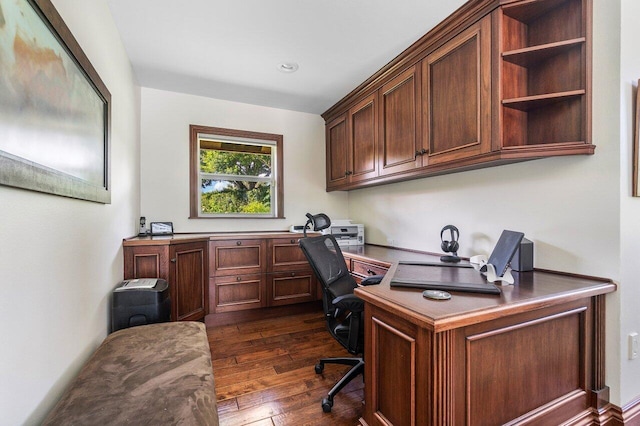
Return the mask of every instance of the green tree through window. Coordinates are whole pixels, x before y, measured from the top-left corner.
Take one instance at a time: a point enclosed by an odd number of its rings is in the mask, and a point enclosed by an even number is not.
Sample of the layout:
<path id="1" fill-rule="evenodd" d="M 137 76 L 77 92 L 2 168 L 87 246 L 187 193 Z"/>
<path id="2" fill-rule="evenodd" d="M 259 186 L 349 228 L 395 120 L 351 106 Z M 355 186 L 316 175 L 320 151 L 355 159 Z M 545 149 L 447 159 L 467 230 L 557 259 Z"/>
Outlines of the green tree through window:
<path id="1" fill-rule="evenodd" d="M 197 184 L 197 217 L 281 217 L 281 203 L 278 199 L 280 194 L 281 176 L 277 167 L 281 162 L 281 135 L 265 135 L 269 136 L 279 136 L 280 140 L 274 141 L 262 138 L 246 138 L 246 131 L 241 135 L 220 134 L 222 129 L 205 128 L 217 132 L 197 133 L 195 144 L 193 138 L 193 125 L 192 130 L 192 163 L 194 162 L 194 147 L 197 143 L 197 169 L 194 176 L 193 163 L 192 167 L 192 216 L 194 216 L 194 179 Z M 225 130 L 230 133 L 239 131 Z"/>

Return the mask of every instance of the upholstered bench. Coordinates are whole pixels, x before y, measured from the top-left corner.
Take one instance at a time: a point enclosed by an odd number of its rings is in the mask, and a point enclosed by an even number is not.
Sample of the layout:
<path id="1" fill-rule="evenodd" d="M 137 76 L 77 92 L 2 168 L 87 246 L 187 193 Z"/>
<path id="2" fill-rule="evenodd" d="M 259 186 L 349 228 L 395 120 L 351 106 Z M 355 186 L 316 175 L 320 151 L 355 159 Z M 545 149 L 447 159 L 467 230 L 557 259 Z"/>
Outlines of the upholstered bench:
<path id="1" fill-rule="evenodd" d="M 219 425 L 210 350 L 204 325 L 196 322 L 172 322 L 146 325 L 120 330 L 109 335 L 92 356 L 44 422 L 49 425 L 100 425 L 109 424 L 164 425 L 169 424 L 192 425 Z"/>

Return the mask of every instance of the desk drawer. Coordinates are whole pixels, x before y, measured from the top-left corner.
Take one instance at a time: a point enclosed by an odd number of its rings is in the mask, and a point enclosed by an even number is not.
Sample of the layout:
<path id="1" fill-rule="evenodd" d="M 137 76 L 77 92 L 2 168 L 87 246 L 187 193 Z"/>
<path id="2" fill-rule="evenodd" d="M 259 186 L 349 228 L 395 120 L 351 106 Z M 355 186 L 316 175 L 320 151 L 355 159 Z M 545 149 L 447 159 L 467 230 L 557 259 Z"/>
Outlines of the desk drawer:
<path id="1" fill-rule="evenodd" d="M 365 277 L 373 275 L 385 275 L 389 268 L 380 265 L 376 265 L 358 260 L 352 259 L 351 262 L 351 271 L 353 274 Z"/>

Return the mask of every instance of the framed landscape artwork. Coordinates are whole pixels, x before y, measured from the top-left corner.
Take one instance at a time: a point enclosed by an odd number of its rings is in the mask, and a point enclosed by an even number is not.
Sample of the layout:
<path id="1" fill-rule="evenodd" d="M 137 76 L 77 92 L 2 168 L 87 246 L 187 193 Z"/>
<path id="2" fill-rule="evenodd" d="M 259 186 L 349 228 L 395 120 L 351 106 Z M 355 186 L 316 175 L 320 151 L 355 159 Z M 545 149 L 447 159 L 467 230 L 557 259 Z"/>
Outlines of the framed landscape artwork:
<path id="1" fill-rule="evenodd" d="M 640 160 L 640 78 L 636 87 L 636 93 L 634 105 L 635 109 L 633 109 L 634 113 L 633 124 L 634 139 L 633 152 L 633 168 L 632 172 L 633 176 L 632 185 L 632 195 L 636 197 L 640 197 L 640 189 L 638 188 L 640 168 L 639 166 Z"/>
<path id="2" fill-rule="evenodd" d="M 640 78 L 636 87 L 636 93 L 634 105 L 635 106 L 633 124 L 634 137 L 633 154 L 633 168 L 632 172 L 633 176 L 632 185 L 632 195 L 636 197 L 640 197 L 639 181 L 640 167 L 639 165 L 640 161 Z"/>
<path id="3" fill-rule="evenodd" d="M 110 203 L 110 107 L 111 95 L 66 25 L 49 0 L 0 0 L 0 184 L 15 187 L 101 203 Z"/>

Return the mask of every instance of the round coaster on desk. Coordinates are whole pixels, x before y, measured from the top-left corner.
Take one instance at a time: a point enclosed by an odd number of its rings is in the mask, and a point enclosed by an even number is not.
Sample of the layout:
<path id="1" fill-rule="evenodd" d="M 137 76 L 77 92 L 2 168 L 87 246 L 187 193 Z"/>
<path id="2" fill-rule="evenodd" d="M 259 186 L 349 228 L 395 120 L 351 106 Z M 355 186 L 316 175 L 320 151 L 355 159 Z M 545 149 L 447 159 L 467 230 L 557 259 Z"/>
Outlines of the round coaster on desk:
<path id="1" fill-rule="evenodd" d="M 423 297 L 436 300 L 447 300 L 451 299 L 451 294 L 445 291 L 439 290 L 426 290 L 422 292 L 423 296 Z"/>

